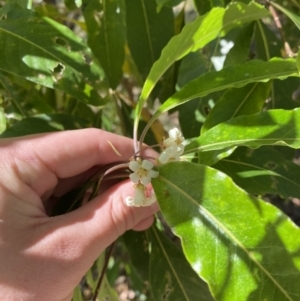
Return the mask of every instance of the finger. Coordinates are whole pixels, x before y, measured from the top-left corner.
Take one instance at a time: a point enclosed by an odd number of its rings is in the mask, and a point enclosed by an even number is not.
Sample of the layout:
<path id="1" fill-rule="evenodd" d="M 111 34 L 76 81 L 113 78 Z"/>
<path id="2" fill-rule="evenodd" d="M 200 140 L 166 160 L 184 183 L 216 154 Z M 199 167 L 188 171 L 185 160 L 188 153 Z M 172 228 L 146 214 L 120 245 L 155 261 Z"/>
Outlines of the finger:
<path id="1" fill-rule="evenodd" d="M 11 158 L 18 158 L 31 163 L 36 163 L 37 159 L 42 162 L 59 178 L 65 178 L 74 176 L 83 172 L 96 165 L 105 165 L 116 162 L 123 161 L 128 161 L 133 154 L 133 140 L 97 129 L 84 129 L 79 130 L 59 132 L 44 134 L 32 135 L 16 139 L 4 139 L 1 143 L 1 150 L 6 151 Z"/>
<path id="2" fill-rule="evenodd" d="M 78 210 L 72 212 L 62 216 L 57 216 L 52 220 L 55 224 L 55 228 L 60 238 L 57 243 L 59 245 L 61 241 L 65 247 L 73 253 L 66 256 L 78 258 L 81 254 L 85 254 L 83 260 L 87 260 L 87 265 L 94 261 L 103 250 L 127 230 L 134 228 L 139 230 L 151 225 L 153 214 L 159 210 L 158 204 L 156 203 L 148 207 L 128 207 L 124 202 L 125 198 L 134 193 L 133 189 L 132 182 L 126 181 L 127 182 L 117 184 L 92 201 L 87 204 Z M 68 241 L 68 246 L 65 245 Z"/>
<path id="3" fill-rule="evenodd" d="M 143 231 L 149 228 L 152 224 L 154 220 L 154 216 L 153 215 L 149 217 L 148 217 L 140 222 L 135 226 L 134 225 L 133 230 L 138 231 Z"/>

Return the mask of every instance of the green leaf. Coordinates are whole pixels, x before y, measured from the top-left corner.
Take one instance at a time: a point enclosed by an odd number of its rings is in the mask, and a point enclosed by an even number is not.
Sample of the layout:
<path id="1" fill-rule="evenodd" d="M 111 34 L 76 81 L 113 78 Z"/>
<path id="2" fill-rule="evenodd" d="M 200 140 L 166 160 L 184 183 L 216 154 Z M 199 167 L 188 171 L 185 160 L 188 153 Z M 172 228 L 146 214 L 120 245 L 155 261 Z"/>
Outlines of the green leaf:
<path id="1" fill-rule="evenodd" d="M 218 101 L 209 114 L 206 119 L 201 129 L 201 134 L 218 124 L 226 121 L 241 115 L 250 115 L 261 111 L 266 100 L 270 92 L 271 82 L 267 83 L 260 83 L 248 84 L 247 86 L 237 89 L 231 89 L 227 90 L 225 94 Z"/>
<path id="2" fill-rule="evenodd" d="M 225 89 L 242 87 L 253 82 L 266 82 L 272 79 L 284 79 L 290 76 L 298 76 L 296 61 L 293 59 L 288 59 L 272 58 L 270 61 L 266 62 L 258 60 L 253 60 L 241 65 L 229 66 L 219 71 L 215 71 L 209 72 L 199 77 L 185 85 L 181 90 L 176 93 L 160 106 L 153 118 L 157 118 L 161 114 L 191 99 L 204 96 L 216 91 L 224 90 Z"/>
<path id="3" fill-rule="evenodd" d="M 300 148 L 300 109 L 295 109 L 290 111 L 284 110 L 271 110 L 247 116 L 241 116 L 220 124 L 209 130 L 185 147 L 185 153 L 199 151 L 200 152 L 223 149 L 228 147 L 239 146 L 245 146 L 253 148 L 256 148 L 263 145 L 281 145 L 296 148 Z"/>
<path id="4" fill-rule="evenodd" d="M 122 68 L 124 61 L 125 54 L 124 50 L 125 46 L 125 38 L 126 32 L 125 25 L 125 5 L 124 0 L 105 0 L 100 2 L 99 0 L 83 0 L 83 7 L 82 11 L 85 19 L 88 32 L 88 43 L 94 54 L 101 64 L 109 81 L 111 88 L 115 89 L 119 83 L 122 76 Z"/>
<path id="5" fill-rule="evenodd" d="M 219 71 L 215 71 L 209 72 L 191 81 L 187 84 L 179 91 L 172 96 L 161 105 L 148 123 L 147 128 L 148 129 L 154 120 L 155 120 L 163 113 L 197 97 L 201 97 L 209 94 L 218 91 L 234 87 L 234 88 L 241 87 L 253 82 L 266 82 L 273 78 L 284 79 L 290 76 L 299 76 L 295 59 L 286 59 L 274 58 L 267 62 L 257 60 L 253 60 L 241 65 L 229 66 Z"/>
<path id="6" fill-rule="evenodd" d="M 145 281 L 149 280 L 149 262 L 150 258 L 149 251 L 149 241 L 148 232 L 144 231 L 138 231 L 140 232 L 132 231 L 126 231 L 122 237 L 129 254 L 132 265 L 135 267 L 137 272 L 142 280 Z M 140 252 L 135 252 L 138 248 Z"/>
<path id="7" fill-rule="evenodd" d="M 298 28 L 300 31 L 300 17 L 290 11 L 286 9 L 280 5 L 272 1 L 270 1 L 271 5 L 278 9 L 279 10 L 289 18 Z"/>
<path id="8" fill-rule="evenodd" d="M 216 38 L 225 35 L 233 28 L 248 22 L 259 19 L 268 15 L 270 13 L 263 7 L 253 2 L 249 6 L 242 3 L 235 3 L 230 5 L 227 9 L 221 8 L 213 8 L 208 14 L 199 17 L 193 22 L 185 26 L 180 34 L 171 39 L 167 46 L 163 50 L 159 60 L 155 62 L 146 81 L 141 94 L 140 104 L 143 105 L 152 90 L 154 86 L 162 75 L 175 61 L 180 59 L 189 53 L 198 50 Z"/>
<path id="9" fill-rule="evenodd" d="M 0 138 L 18 137 L 21 136 L 40 133 L 50 132 L 62 130 L 70 130 L 75 129 L 84 128 L 89 126 L 89 121 L 81 118 L 66 114 L 58 114 L 44 114 L 26 118 L 23 119 L 10 128 L 9 128 L 0 135 Z"/>
<path id="10" fill-rule="evenodd" d="M 298 179 L 300 178 L 300 166 L 291 162 L 286 160 L 281 154 L 270 147 L 264 147 L 254 150 L 241 147 L 236 150 L 231 156 L 218 162 L 213 167 L 224 172 L 232 178 L 236 184 L 250 193 L 257 194 L 264 194 L 268 193 L 277 194 L 284 198 L 293 197 L 300 197 L 300 187 Z"/>
<path id="11" fill-rule="evenodd" d="M 100 275 L 102 271 L 104 264 L 105 256 L 105 252 L 103 252 L 94 263 L 91 269 L 90 269 L 86 275 L 86 280 L 88 284 L 94 293 L 96 286 L 99 279 L 100 278 L 94 276 L 96 275 Z M 105 274 L 99 291 L 99 292 L 97 296 L 97 300 L 106 301 L 104 300 L 114 301 L 118 301 L 118 297 L 116 291 L 111 287 L 109 283 L 106 275 Z"/>
<path id="12" fill-rule="evenodd" d="M 0 107 L 0 134 L 4 132 L 6 128 L 6 119 L 4 111 L 4 109 Z"/>
<path id="13" fill-rule="evenodd" d="M 126 6 L 126 13 L 127 35 L 130 51 L 139 71 L 144 79 L 148 74 L 150 69 L 153 64 L 159 57 L 162 50 L 174 33 L 174 22 L 173 13 L 171 8 L 163 7 L 158 13 L 156 9 L 156 0 L 125 0 Z"/>
<path id="14" fill-rule="evenodd" d="M 14 85 L 6 73 L 0 71 L 0 82 L 8 94 L 10 98 L 11 103 L 13 103 L 16 112 L 17 112 L 22 116 L 26 116 L 27 114 L 22 107 L 21 102 L 22 104 L 22 98 L 23 96 L 17 88 L 16 85 Z"/>
<path id="15" fill-rule="evenodd" d="M 193 1 L 195 6 L 195 7 L 197 10 L 199 15 L 203 15 L 210 11 L 211 7 L 211 1 L 203 0 L 195 0 Z"/>
<path id="16" fill-rule="evenodd" d="M 216 300 L 229 301 L 264 300 L 277 301 L 297 301 L 300 297 L 299 287 L 300 283 L 300 230 L 278 209 L 267 203 L 249 195 L 234 184 L 230 178 L 221 172 L 202 165 L 185 162 L 175 162 L 158 167 L 160 176 L 152 181 L 153 186 L 162 212 L 166 221 L 177 235 L 181 238 L 185 255 L 193 268 L 209 285 L 211 291 Z"/>
<path id="17" fill-rule="evenodd" d="M 150 231 L 151 237 L 150 269 L 150 282 L 155 299 L 156 300 L 188 301 L 211 301 L 215 300 L 211 296 L 206 283 L 200 279 L 190 266 L 179 248 L 166 237 L 156 228 L 152 227 Z"/>
<path id="18" fill-rule="evenodd" d="M 255 24 L 255 22 L 251 22 L 250 24 L 247 24 L 242 27 L 238 32 L 234 40 L 234 45 L 226 56 L 225 63 L 224 61 L 224 66 L 226 66 L 245 63 L 247 61 L 252 58 L 252 55 L 250 46 L 253 39 L 253 35 Z"/>
<path id="19" fill-rule="evenodd" d="M 23 9 L 17 5 L 6 5 L 0 9 L 0 47 L 2 51 L 0 58 L 0 70 L 23 77 L 40 85 L 61 90 L 69 94 L 82 101 L 93 104 L 103 104 L 102 98 L 99 95 L 98 91 L 101 87 L 101 80 L 105 77 L 102 71 L 96 64 L 90 60 L 89 50 L 73 32 L 65 26 L 61 25 L 53 20 L 41 17 L 37 14 L 29 10 Z"/>
<path id="20" fill-rule="evenodd" d="M 84 301 L 81 291 L 79 286 L 76 286 L 75 291 L 74 289 L 73 294 L 72 301 Z"/>
<path id="21" fill-rule="evenodd" d="M 156 2 L 159 12 L 163 6 L 172 7 L 177 5 L 184 1 L 185 0 L 156 0 Z"/>

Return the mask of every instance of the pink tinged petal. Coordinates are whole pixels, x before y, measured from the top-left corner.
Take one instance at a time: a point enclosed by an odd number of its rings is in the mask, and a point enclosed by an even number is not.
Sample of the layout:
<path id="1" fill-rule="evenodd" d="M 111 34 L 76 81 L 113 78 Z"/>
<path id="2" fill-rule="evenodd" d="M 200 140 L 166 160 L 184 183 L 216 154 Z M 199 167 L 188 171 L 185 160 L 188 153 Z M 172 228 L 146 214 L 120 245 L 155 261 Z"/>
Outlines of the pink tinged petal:
<path id="1" fill-rule="evenodd" d="M 147 170 L 149 170 L 153 168 L 154 164 L 151 162 L 147 160 L 143 160 L 141 167 Z"/>
<path id="2" fill-rule="evenodd" d="M 133 183 L 138 183 L 139 179 L 140 179 L 138 175 L 135 173 L 130 174 L 129 176 Z"/>
<path id="3" fill-rule="evenodd" d="M 129 168 L 133 171 L 135 172 L 139 170 L 141 166 L 140 163 L 139 163 L 136 161 L 131 161 L 129 164 Z"/>

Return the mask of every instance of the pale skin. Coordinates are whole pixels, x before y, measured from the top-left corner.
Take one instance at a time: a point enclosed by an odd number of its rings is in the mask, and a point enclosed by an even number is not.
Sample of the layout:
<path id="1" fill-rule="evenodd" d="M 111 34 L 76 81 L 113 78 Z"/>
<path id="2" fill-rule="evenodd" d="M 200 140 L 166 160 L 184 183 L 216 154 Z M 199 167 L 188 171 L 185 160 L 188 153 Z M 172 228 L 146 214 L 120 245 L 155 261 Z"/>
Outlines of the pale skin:
<path id="1" fill-rule="evenodd" d="M 124 199 L 134 192 L 133 183 L 127 179 L 109 188 L 82 207 L 72 212 L 51 218 L 46 211 L 53 201 L 88 178 L 94 169 L 116 162 L 127 161 L 134 153 L 132 140 L 96 129 L 79 130 L 29 136 L 21 138 L 4 139 L 0 140 L 0 255 L 0 300 L 41 301 L 69 301 L 72 297 L 72 292 L 83 276 L 100 254 L 114 241 L 128 229 L 142 230 L 148 228 L 152 223 L 154 214 L 158 209 L 157 203 L 147 207 L 134 208 L 125 206 Z M 113 150 L 111 143 L 119 153 L 121 157 Z"/>

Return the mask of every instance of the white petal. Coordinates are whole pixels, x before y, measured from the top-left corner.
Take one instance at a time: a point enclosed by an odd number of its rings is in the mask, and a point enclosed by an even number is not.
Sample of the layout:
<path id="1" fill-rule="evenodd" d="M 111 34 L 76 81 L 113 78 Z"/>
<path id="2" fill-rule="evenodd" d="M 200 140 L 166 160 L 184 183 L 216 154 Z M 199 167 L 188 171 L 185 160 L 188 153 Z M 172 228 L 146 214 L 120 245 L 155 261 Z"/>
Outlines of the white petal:
<path id="1" fill-rule="evenodd" d="M 152 170 L 151 170 L 148 172 L 150 177 L 152 178 L 156 178 L 159 174 L 159 172 Z"/>
<path id="2" fill-rule="evenodd" d="M 147 175 L 143 176 L 142 175 L 141 180 L 142 184 L 146 185 L 145 186 L 151 183 L 151 177 L 149 175 L 145 176 Z"/>
<path id="3" fill-rule="evenodd" d="M 169 137 L 174 139 L 175 141 L 179 135 L 180 136 L 181 136 L 181 132 L 177 129 L 179 128 L 174 127 L 176 128 L 174 128 L 170 130 L 169 130 L 168 134 L 169 132 Z"/>
<path id="4" fill-rule="evenodd" d="M 161 164 L 164 164 L 168 162 L 170 158 L 170 155 L 165 151 L 164 151 L 159 155 L 158 160 Z"/>
<path id="5" fill-rule="evenodd" d="M 149 170 L 153 168 L 154 164 L 151 162 L 147 160 L 143 160 L 142 165 L 141 164 L 142 168 L 143 168 L 147 170 Z"/>
<path id="6" fill-rule="evenodd" d="M 178 146 L 178 150 L 177 151 L 179 155 L 182 155 L 184 151 L 184 145 L 183 144 L 179 144 Z"/>
<path id="7" fill-rule="evenodd" d="M 145 195 L 145 189 L 143 185 L 137 185 L 136 190 L 135 188 L 134 205 L 136 206 L 140 206 L 144 204 L 146 200 Z"/>
<path id="8" fill-rule="evenodd" d="M 136 161 L 132 161 L 129 163 L 129 167 L 133 172 L 134 170 L 134 172 L 139 170 L 141 167 L 141 165 Z"/>
<path id="9" fill-rule="evenodd" d="M 130 174 L 129 176 L 133 183 L 138 183 L 139 179 L 139 176 L 135 173 Z"/>
<path id="10" fill-rule="evenodd" d="M 163 144 L 164 148 L 173 147 L 171 146 L 176 145 L 175 139 L 168 137 L 170 138 L 165 139 L 163 142 Z"/>

